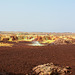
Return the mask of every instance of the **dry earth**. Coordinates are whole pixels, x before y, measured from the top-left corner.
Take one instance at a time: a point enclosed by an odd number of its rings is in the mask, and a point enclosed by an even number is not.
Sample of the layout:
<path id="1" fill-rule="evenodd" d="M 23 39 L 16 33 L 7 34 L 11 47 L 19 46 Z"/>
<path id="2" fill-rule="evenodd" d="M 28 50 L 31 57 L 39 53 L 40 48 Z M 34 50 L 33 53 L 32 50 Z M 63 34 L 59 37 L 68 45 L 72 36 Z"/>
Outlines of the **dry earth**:
<path id="1" fill-rule="evenodd" d="M 18 43 L 14 43 L 14 46 L 12 47 L 0 47 L 0 72 L 2 73 L 6 72 L 11 74 L 9 75 L 13 75 L 17 74 L 19 75 L 23 74 L 21 75 L 25 74 L 26 75 L 26 74 L 31 72 L 32 68 L 38 65 L 52 62 L 55 64 L 59 64 L 61 66 L 69 66 L 73 69 L 71 69 L 72 74 L 70 75 L 75 75 L 75 45 L 57 45 L 47 46 L 39 47 L 29 46 L 25 45 L 28 43 L 22 42 Z"/>

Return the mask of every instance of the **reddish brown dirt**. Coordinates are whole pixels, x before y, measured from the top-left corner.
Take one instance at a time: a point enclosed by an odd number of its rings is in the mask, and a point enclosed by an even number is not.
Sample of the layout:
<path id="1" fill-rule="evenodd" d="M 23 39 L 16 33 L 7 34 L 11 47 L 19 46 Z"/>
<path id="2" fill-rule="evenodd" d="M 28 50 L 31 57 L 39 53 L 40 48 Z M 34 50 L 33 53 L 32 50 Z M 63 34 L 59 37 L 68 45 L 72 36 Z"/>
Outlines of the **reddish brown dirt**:
<path id="1" fill-rule="evenodd" d="M 72 73 L 71 75 L 75 75 L 75 45 L 63 45 L 51 46 L 35 47 L 30 46 L 26 46 L 25 43 L 18 43 L 16 44 L 12 47 L 0 47 L 0 72 L 6 72 L 10 73 L 9 72 L 18 74 L 20 75 L 19 73 L 25 74 L 31 72 L 31 69 L 36 66 L 40 64 L 43 64 L 53 62 L 55 64 L 59 64 L 61 66 L 69 66 L 73 69 L 71 69 Z"/>

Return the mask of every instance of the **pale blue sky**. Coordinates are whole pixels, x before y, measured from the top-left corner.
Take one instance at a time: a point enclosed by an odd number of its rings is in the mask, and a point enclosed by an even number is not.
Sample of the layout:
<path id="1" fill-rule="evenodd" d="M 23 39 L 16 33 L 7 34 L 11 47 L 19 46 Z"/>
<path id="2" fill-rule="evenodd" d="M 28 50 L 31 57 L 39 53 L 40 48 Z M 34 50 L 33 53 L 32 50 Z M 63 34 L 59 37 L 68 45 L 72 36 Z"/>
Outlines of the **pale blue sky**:
<path id="1" fill-rule="evenodd" d="M 33 32 L 75 32 L 75 0 L 0 0 L 0 31 L 18 31 Z"/>

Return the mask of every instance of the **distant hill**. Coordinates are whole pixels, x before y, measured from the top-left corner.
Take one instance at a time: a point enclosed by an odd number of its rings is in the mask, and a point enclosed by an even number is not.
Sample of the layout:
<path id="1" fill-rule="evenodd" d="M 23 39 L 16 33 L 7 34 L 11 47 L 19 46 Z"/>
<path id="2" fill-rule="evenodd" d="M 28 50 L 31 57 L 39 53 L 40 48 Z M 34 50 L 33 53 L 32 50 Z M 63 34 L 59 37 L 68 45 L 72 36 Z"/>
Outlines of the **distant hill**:
<path id="1" fill-rule="evenodd" d="M 0 34 L 16 34 L 29 35 L 55 35 L 59 36 L 64 35 L 70 35 L 75 36 L 75 33 L 69 32 L 63 32 L 65 33 L 57 32 L 59 33 L 55 32 L 27 32 L 15 31 L 0 31 Z"/>

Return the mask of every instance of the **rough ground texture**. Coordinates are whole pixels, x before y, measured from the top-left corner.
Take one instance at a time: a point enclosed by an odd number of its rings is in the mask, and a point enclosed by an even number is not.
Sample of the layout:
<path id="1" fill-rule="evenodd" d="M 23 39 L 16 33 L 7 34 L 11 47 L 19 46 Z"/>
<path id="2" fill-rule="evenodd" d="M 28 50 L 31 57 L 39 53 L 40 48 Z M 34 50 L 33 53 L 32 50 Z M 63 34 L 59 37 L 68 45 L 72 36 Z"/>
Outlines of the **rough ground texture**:
<path id="1" fill-rule="evenodd" d="M 20 42 L 21 43 L 14 43 L 14 46 L 12 47 L 0 47 L 0 74 L 3 75 L 5 74 L 5 75 L 22 75 L 26 74 L 25 75 L 31 72 L 32 68 L 38 65 L 52 62 L 55 64 L 59 64 L 61 66 L 69 66 L 73 69 L 71 69 L 72 74 L 70 75 L 75 75 L 75 45 L 56 45 L 56 46 L 54 45 L 50 46 L 36 47 L 32 46 L 28 46 L 24 43 Z M 6 74 L 4 73 L 8 73 Z"/>
<path id="2" fill-rule="evenodd" d="M 29 74 L 34 75 L 64 75 L 69 74 L 70 75 L 71 74 L 70 69 L 72 69 L 68 66 L 64 67 L 63 65 L 63 67 L 58 65 L 56 65 L 52 63 L 49 63 L 45 64 L 39 65 L 33 68 L 31 73 Z"/>

